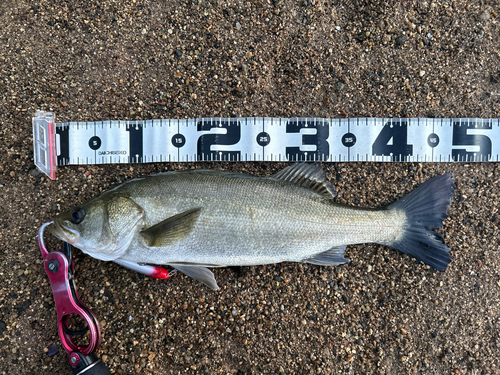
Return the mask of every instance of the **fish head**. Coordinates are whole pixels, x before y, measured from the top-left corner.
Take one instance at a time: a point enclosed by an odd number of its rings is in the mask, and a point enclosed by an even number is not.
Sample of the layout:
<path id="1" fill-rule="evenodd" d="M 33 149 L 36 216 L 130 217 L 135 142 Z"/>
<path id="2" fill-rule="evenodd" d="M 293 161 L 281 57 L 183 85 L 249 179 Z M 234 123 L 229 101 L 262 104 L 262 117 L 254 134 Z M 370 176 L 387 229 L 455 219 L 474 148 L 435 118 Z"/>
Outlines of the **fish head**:
<path id="1" fill-rule="evenodd" d="M 128 248 L 133 238 L 143 225 L 143 209 L 128 197 L 119 195 L 107 194 L 87 202 L 80 206 L 74 207 L 58 215 L 53 219 L 53 223 L 48 229 L 52 234 L 61 240 L 65 241 L 97 259 L 108 261 L 118 259 Z"/>

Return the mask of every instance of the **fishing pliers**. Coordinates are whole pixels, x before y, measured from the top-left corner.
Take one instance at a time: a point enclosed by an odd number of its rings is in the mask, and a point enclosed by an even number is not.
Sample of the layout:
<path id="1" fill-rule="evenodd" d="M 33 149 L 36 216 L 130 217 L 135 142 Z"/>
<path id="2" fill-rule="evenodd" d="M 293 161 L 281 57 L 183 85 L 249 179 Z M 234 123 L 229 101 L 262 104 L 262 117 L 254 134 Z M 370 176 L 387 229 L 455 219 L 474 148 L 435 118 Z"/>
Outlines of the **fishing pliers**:
<path id="1" fill-rule="evenodd" d="M 44 262 L 45 269 L 50 281 L 56 307 L 58 332 L 63 346 L 68 355 L 69 364 L 74 374 L 83 375 L 109 375 L 110 371 L 103 362 L 98 359 L 95 352 L 101 340 L 101 333 L 97 319 L 90 309 L 82 303 L 78 295 L 74 281 L 74 263 L 71 256 L 71 245 L 64 241 L 61 251 L 48 251 L 45 246 L 43 238 L 43 230 L 52 223 L 45 223 L 40 227 L 38 239 L 40 248 Z M 71 330 L 68 326 L 68 319 L 72 314 L 77 315 L 86 322 L 86 328 L 77 331 Z M 79 336 L 85 334 L 88 330 L 90 334 L 88 345 L 78 346 L 73 340 L 73 336 Z"/>
<path id="2" fill-rule="evenodd" d="M 109 375 L 110 371 L 103 362 L 98 359 L 95 352 L 101 341 L 101 333 L 97 319 L 90 309 L 82 303 L 78 295 L 74 279 L 74 264 L 71 254 L 71 245 L 65 241 L 61 251 L 48 251 L 43 241 L 43 231 L 53 222 L 49 222 L 42 225 L 39 230 L 38 240 L 44 263 L 45 269 L 50 281 L 57 312 L 57 318 L 58 332 L 63 346 L 68 355 L 68 361 L 74 375 Z M 157 279 L 169 279 L 174 273 L 160 266 L 148 265 L 140 265 L 132 262 L 117 260 L 115 262 L 125 267 Z M 86 328 L 79 330 L 73 330 L 68 327 L 68 320 L 71 315 L 78 315 L 86 324 Z M 90 334 L 88 345 L 77 345 L 72 337 L 84 335 L 88 330 Z"/>

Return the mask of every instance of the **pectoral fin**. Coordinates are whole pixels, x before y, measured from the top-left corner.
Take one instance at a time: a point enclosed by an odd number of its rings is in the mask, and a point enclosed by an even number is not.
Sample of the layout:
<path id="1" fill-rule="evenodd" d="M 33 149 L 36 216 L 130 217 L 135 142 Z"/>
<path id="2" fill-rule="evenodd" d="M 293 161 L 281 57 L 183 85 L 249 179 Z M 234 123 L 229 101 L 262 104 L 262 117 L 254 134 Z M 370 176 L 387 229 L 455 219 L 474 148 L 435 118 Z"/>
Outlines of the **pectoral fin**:
<path id="1" fill-rule="evenodd" d="M 324 252 L 317 254 L 310 258 L 302 260 L 303 262 L 322 266 L 332 266 L 346 263 L 350 260 L 343 257 L 346 247 L 345 245 L 341 246 L 335 247 Z"/>
<path id="2" fill-rule="evenodd" d="M 140 232 L 140 234 L 144 239 L 147 245 L 151 247 L 161 247 L 170 246 L 181 240 L 190 233 L 200 214 L 201 208 L 194 208 L 171 217 L 151 227 Z"/>
<path id="3" fill-rule="evenodd" d="M 208 268 L 201 266 L 183 266 L 176 264 L 172 266 L 181 272 L 189 276 L 202 282 L 212 289 L 218 290 L 219 288 L 212 272 Z"/>

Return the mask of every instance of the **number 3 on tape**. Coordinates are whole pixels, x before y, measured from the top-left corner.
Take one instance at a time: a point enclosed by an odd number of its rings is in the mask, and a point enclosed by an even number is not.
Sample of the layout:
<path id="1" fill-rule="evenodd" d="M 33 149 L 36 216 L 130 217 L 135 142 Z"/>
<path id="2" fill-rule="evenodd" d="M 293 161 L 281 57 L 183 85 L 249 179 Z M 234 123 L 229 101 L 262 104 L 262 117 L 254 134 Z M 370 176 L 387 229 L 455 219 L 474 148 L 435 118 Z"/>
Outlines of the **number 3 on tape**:
<path id="1" fill-rule="evenodd" d="M 55 123 L 55 113 L 37 111 L 33 120 L 34 158 L 36 165 L 52 179 L 56 177 L 56 167 L 64 165 L 123 163 L 221 161 L 311 161 L 346 162 L 350 161 L 409 162 L 450 162 L 454 161 L 477 162 L 498 161 L 500 152 L 499 119 L 456 119 L 404 118 L 400 119 L 368 118 L 335 119 L 315 118 L 270 118 L 264 117 L 242 118 L 214 118 L 79 122 Z"/>

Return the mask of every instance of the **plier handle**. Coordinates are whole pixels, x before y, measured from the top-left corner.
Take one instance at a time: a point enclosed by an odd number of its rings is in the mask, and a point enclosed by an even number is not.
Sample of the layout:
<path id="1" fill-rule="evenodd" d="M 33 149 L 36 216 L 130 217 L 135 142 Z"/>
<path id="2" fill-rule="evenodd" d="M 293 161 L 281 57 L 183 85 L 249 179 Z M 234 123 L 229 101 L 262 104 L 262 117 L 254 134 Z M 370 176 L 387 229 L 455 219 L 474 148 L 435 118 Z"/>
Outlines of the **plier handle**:
<path id="1" fill-rule="evenodd" d="M 71 245 L 65 242 L 61 251 L 48 251 L 44 244 L 43 233 L 45 229 L 51 222 L 42 225 L 39 231 L 38 241 L 44 262 L 44 267 L 49 278 L 53 294 L 57 312 L 57 323 L 59 335 L 63 346 L 68 355 L 68 360 L 74 374 L 109 374 L 109 370 L 106 367 L 96 356 L 94 352 L 100 344 L 101 338 L 101 333 L 97 319 L 90 309 L 83 304 L 78 295 L 74 281 L 74 263 L 71 256 Z M 71 314 L 77 315 L 84 320 L 87 326 L 85 330 L 74 332 L 67 325 L 68 319 Z M 74 343 L 72 336 L 84 334 L 87 329 L 90 333 L 89 344 L 81 346 Z"/>
<path id="2" fill-rule="evenodd" d="M 79 351 L 85 355 L 89 354 L 97 348 L 101 340 L 101 333 L 97 319 L 93 313 L 83 304 L 78 295 L 74 281 L 74 263 L 71 257 L 71 245 L 64 241 L 62 251 L 48 251 L 44 245 L 43 236 L 43 230 L 51 223 L 44 223 L 40 229 L 39 234 L 39 245 L 43 256 L 45 269 L 50 281 L 57 312 L 57 319 L 58 331 L 64 348 L 68 354 L 74 351 Z M 73 341 L 70 329 L 67 326 L 67 320 L 71 314 L 75 314 L 85 321 L 90 332 L 90 340 L 87 346 L 77 346 Z"/>

